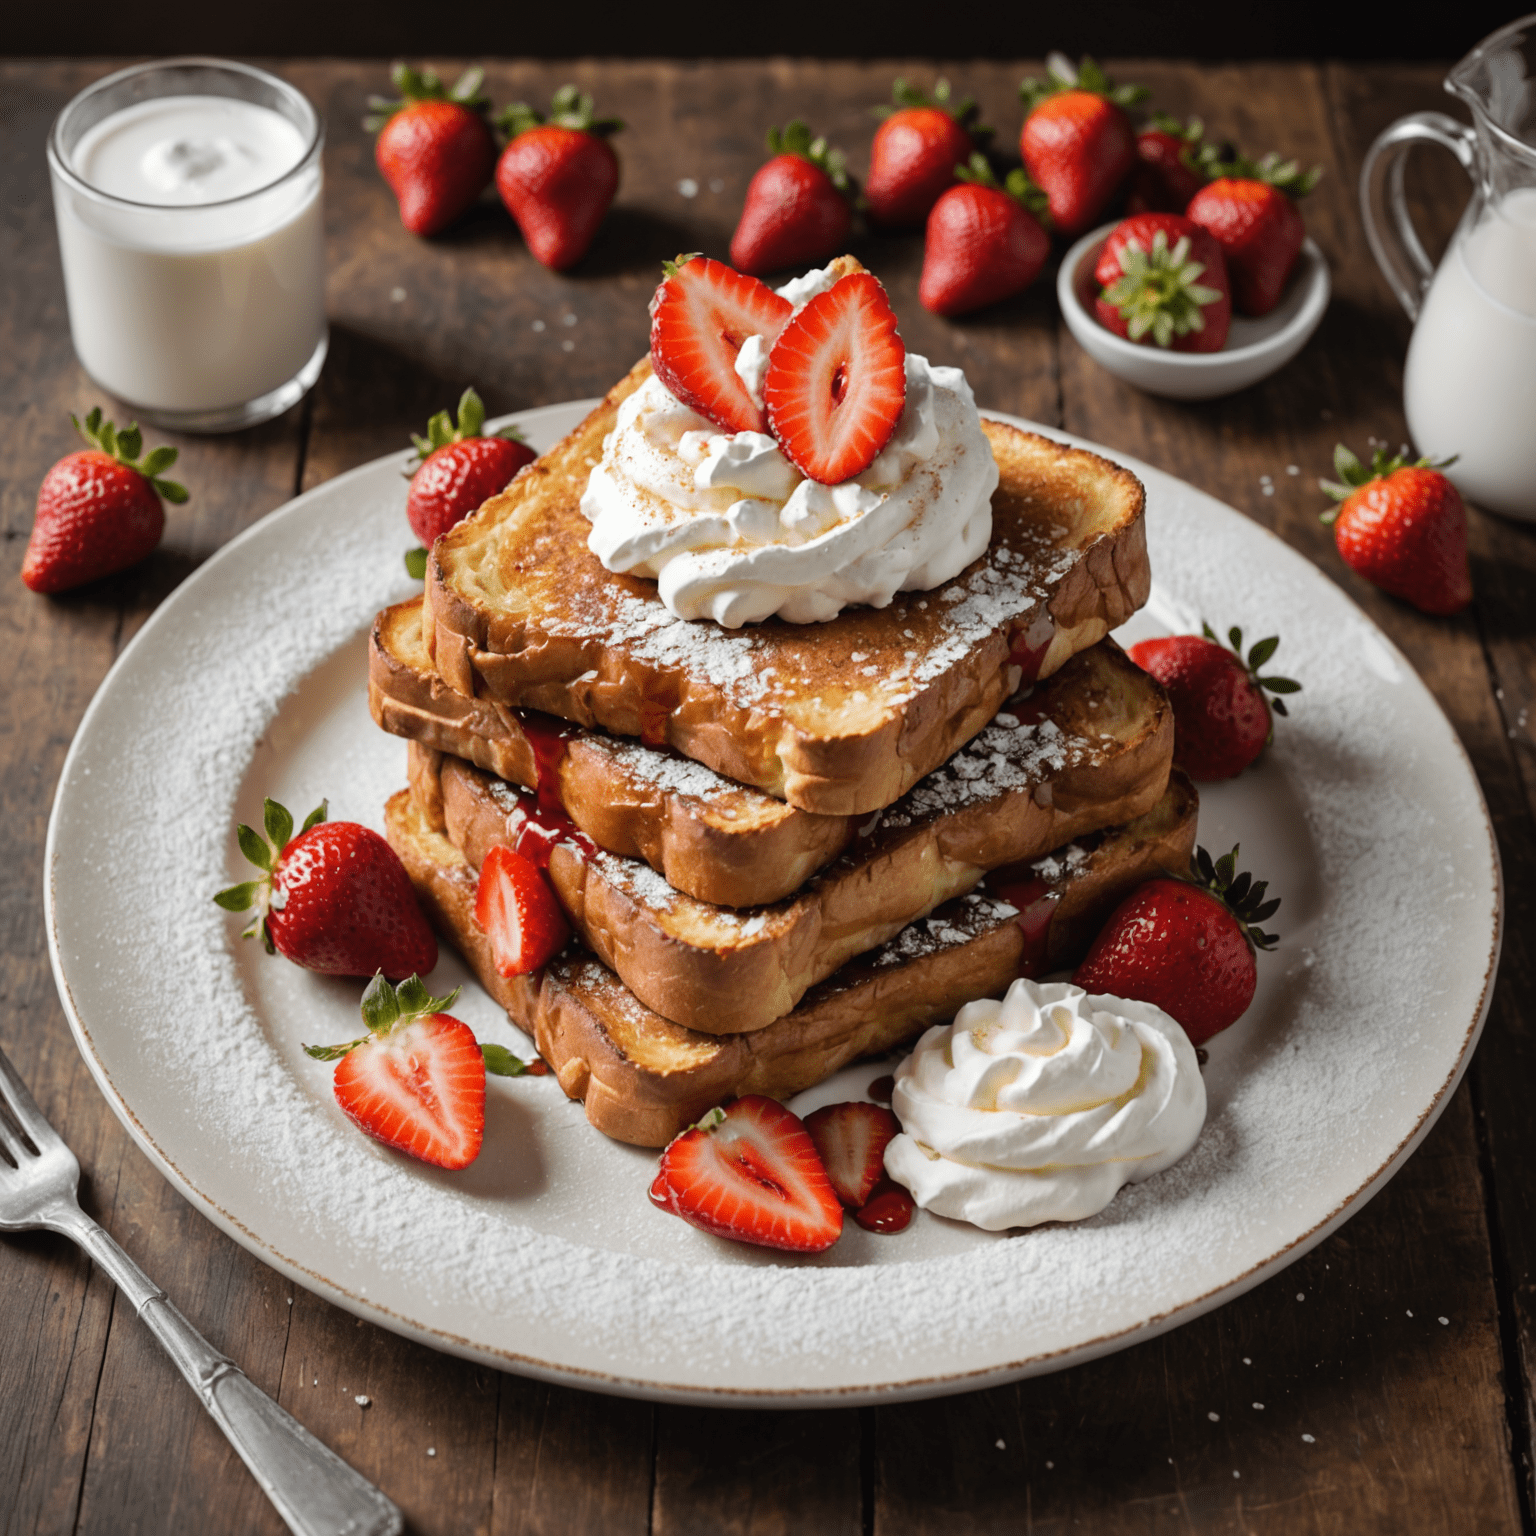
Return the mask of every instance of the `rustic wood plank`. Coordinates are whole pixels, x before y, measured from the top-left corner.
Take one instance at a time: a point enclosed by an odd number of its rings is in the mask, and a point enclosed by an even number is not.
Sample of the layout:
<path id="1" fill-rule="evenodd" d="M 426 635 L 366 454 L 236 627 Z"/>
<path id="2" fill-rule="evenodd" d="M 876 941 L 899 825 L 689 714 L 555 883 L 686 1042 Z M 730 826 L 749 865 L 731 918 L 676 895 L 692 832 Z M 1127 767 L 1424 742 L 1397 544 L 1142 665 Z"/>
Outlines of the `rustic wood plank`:
<path id="1" fill-rule="evenodd" d="M 862 1479 L 863 1416 L 856 1410 L 806 1411 L 733 1411 L 668 1408 L 659 1409 L 653 1536 L 794 1536 L 801 1532 L 816 1532 L 818 1536 L 859 1536 L 864 1529 Z"/>
<path id="2" fill-rule="evenodd" d="M 494 1536 L 644 1536 L 650 1529 L 656 1409 L 650 1404 L 543 1384 L 508 1375 L 501 1377 L 496 1441 Z"/>

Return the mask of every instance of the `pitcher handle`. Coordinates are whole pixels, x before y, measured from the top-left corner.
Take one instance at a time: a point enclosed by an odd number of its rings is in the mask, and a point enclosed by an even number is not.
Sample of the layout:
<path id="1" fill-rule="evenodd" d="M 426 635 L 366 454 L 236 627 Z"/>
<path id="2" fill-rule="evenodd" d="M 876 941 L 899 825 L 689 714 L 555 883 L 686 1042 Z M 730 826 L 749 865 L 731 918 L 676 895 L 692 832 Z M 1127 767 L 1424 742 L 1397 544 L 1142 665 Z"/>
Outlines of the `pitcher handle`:
<path id="1" fill-rule="evenodd" d="M 1414 228 L 1407 204 L 1404 182 L 1406 152 L 1415 143 L 1429 141 L 1449 149 L 1472 176 L 1476 158 L 1476 132 L 1441 112 L 1423 112 L 1404 116 L 1379 135 L 1370 148 L 1361 168 L 1360 193 L 1362 215 L 1370 247 L 1383 273 L 1411 320 L 1417 320 L 1423 296 L 1435 271 Z"/>

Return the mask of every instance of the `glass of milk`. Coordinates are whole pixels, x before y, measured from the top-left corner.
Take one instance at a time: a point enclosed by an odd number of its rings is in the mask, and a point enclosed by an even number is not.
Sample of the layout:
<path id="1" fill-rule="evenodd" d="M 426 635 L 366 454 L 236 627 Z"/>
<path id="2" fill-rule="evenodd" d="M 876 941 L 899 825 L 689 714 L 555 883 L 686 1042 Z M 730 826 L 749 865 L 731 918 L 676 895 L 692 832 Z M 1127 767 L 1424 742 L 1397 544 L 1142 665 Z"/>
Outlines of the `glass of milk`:
<path id="1" fill-rule="evenodd" d="M 1446 472 L 1466 497 L 1489 511 L 1536 521 L 1536 16 L 1529 16 L 1492 34 L 1451 71 L 1445 88 L 1471 106 L 1472 129 L 1443 114 L 1425 112 L 1402 118 L 1376 139 L 1361 169 L 1361 200 L 1367 235 L 1384 274 L 1415 324 L 1405 368 L 1405 413 L 1415 445 L 1422 454 L 1461 456 Z M 1438 269 L 1431 265 L 1409 217 L 1403 179 L 1405 153 L 1416 142 L 1438 143 L 1454 152 L 1473 180 L 1474 193 Z"/>
<path id="2" fill-rule="evenodd" d="M 73 345 L 85 372 L 139 419 L 188 432 L 230 431 L 274 417 L 298 401 L 318 377 L 326 352 L 320 117 L 302 93 L 270 74 L 235 62 L 187 57 L 135 66 L 98 81 L 71 100 L 52 127 L 48 155 Z"/>

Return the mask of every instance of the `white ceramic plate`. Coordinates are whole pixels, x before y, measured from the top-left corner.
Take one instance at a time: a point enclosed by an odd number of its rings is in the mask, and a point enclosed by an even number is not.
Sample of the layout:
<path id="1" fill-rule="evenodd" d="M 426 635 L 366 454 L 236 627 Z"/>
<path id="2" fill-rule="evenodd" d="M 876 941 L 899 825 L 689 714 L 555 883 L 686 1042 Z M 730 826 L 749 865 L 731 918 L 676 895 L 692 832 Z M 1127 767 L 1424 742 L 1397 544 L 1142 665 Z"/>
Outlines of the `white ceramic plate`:
<path id="1" fill-rule="evenodd" d="M 1155 597 L 1129 638 L 1210 620 L 1284 637 L 1273 666 L 1305 682 L 1261 767 L 1204 794 L 1200 840 L 1220 851 L 1241 840 L 1244 858 L 1284 899 L 1253 1008 L 1210 1052 L 1210 1119 L 1192 1155 L 1083 1224 L 999 1237 L 922 1214 L 900 1238 L 854 1228 L 819 1260 L 793 1260 L 712 1239 L 651 1208 L 645 1194 L 656 1156 L 603 1139 L 549 1077 L 491 1082 L 485 1151 L 457 1176 L 413 1163 L 356 1133 L 330 1099 L 330 1068 L 304 1058 L 299 1043 L 353 1038 L 360 984 L 317 978 L 242 942 L 211 894 L 244 874 L 232 830 L 271 793 L 301 816 L 326 795 L 333 815 L 380 825 L 383 799 L 404 782 L 405 745 L 372 726 L 365 701 L 365 633 L 376 608 L 409 595 L 400 458 L 364 465 L 276 511 L 212 558 L 165 602 L 119 659 L 86 714 L 63 769 L 47 845 L 47 926 L 58 985 L 82 1054 L 137 1144 L 201 1212 L 270 1265 L 354 1313 L 440 1348 L 539 1377 L 660 1399 L 791 1405 L 918 1397 L 996 1383 L 1108 1353 L 1205 1312 L 1293 1261 L 1362 1205 L 1426 1133 L 1460 1076 L 1485 1014 L 1499 943 L 1501 896 L 1496 849 L 1475 778 L 1451 728 L 1401 655 L 1333 585 L 1274 537 L 1200 491 L 1129 459 L 1146 484 Z M 472 983 L 457 1009 L 484 1039 L 529 1047 Z M 575 402 L 520 417 L 535 446 L 552 444 L 588 407 Z M 887 1066 L 862 1066 L 802 1097 L 797 1109 L 858 1094 Z M 433 989 L 468 978 L 446 951 Z"/>

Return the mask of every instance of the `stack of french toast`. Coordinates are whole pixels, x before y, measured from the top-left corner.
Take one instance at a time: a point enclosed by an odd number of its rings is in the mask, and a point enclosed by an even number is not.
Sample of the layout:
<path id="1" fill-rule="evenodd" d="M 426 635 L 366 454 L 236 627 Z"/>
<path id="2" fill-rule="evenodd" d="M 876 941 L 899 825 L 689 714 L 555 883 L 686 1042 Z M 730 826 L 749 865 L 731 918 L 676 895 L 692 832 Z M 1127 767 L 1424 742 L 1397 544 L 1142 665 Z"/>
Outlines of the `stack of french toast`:
<path id="1" fill-rule="evenodd" d="M 1173 717 L 1165 695 L 1107 636 L 1148 597 L 1142 485 L 1118 465 L 1005 424 L 982 421 L 1000 472 L 989 549 L 948 585 L 808 625 L 769 620 L 737 629 L 674 617 L 648 579 L 610 573 L 590 551 L 580 498 L 622 401 L 650 375 L 643 360 L 578 428 L 432 547 L 423 598 L 382 611 L 370 637 L 370 704 L 378 724 L 409 741 L 410 785 L 388 803 L 385 828 L 431 916 L 600 1131 L 634 1145 L 661 1146 L 717 1103 L 747 1092 L 788 1099 L 856 1058 L 888 1052 L 1015 979 L 1074 965 L 1120 898 L 1158 870 L 1186 871 L 1195 839 L 1196 792 L 1172 765 Z M 551 962 L 528 974 L 504 975 L 475 911 L 479 868 L 502 845 L 541 866 L 576 936 Z"/>

